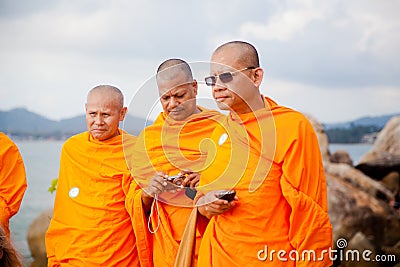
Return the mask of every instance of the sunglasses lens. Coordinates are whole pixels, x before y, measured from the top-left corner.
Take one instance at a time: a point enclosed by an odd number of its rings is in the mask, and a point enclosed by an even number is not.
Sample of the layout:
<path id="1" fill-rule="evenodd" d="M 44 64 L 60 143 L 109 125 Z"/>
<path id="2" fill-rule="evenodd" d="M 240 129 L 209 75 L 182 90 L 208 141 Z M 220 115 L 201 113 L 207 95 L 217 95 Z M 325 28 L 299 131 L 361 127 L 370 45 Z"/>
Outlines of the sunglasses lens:
<path id="1" fill-rule="evenodd" d="M 215 85 L 216 81 L 216 80 L 215 76 L 210 76 L 205 78 L 205 82 L 207 86 L 211 86 Z"/>
<path id="2" fill-rule="evenodd" d="M 224 83 L 226 83 L 232 81 L 233 79 L 232 73 L 228 72 L 224 73 L 223 73 L 219 75 L 220 80 Z"/>

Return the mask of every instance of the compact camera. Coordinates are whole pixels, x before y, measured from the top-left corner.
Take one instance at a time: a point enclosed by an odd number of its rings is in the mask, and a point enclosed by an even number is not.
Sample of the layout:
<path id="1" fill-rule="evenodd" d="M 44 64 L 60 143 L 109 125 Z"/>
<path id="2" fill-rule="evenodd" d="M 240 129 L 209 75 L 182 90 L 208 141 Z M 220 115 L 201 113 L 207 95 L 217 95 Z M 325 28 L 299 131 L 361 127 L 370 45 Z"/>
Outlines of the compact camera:
<path id="1" fill-rule="evenodd" d="M 169 176 L 165 178 L 164 179 L 164 180 L 173 184 L 177 186 L 181 186 L 185 178 L 185 175 L 172 175 L 174 176 Z"/>
<path id="2" fill-rule="evenodd" d="M 166 181 L 173 184 L 174 185 L 182 188 L 182 186 L 183 182 L 186 177 L 186 175 L 172 175 L 174 176 L 169 176 L 163 179 Z M 196 189 L 191 189 L 190 187 L 186 187 L 185 190 L 185 195 L 189 198 L 193 200 L 195 197 L 197 192 Z M 168 185 L 167 188 L 172 189 L 174 189 L 173 186 L 169 187 Z"/>

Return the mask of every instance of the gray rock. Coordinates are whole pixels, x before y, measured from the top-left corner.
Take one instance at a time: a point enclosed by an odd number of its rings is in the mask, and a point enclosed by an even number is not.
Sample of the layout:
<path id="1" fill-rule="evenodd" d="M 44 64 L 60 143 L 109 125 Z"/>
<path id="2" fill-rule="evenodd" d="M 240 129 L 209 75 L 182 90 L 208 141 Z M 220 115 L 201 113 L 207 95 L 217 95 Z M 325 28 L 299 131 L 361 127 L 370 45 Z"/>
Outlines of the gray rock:
<path id="1" fill-rule="evenodd" d="M 53 213 L 52 209 L 48 209 L 43 212 L 37 217 L 33 221 L 29 227 L 27 237 L 27 239 L 30 251 L 33 258 L 33 262 L 31 263 L 31 267 L 47 267 L 47 259 L 45 241 L 45 234 L 49 225 Z"/>
<path id="2" fill-rule="evenodd" d="M 389 173 L 393 171 L 396 171 L 400 173 L 400 116 L 392 118 L 385 126 L 379 134 L 371 150 L 364 155 L 360 160 L 356 168 L 359 169 L 369 176 L 374 178 L 380 180 Z"/>
<path id="3" fill-rule="evenodd" d="M 392 192 L 396 194 L 397 193 L 399 193 L 400 181 L 400 174 L 397 172 L 391 172 L 382 179 L 381 182 L 387 188 Z"/>
<path id="4" fill-rule="evenodd" d="M 346 164 L 342 163 L 330 163 L 325 165 L 325 172 L 332 175 L 336 176 L 342 179 L 346 182 L 351 184 L 355 187 L 369 194 L 373 197 L 385 200 L 388 202 L 394 200 L 394 194 L 389 190 L 382 184 L 372 179 L 364 174 L 360 171 Z"/>
<path id="5" fill-rule="evenodd" d="M 376 267 L 383 266 L 379 263 L 371 260 L 375 258 L 376 254 L 375 248 L 365 235 L 361 232 L 357 232 L 351 239 L 348 244 L 348 245 L 344 251 L 344 259 L 343 266 L 348 267 Z M 370 251 L 371 255 L 365 255 L 372 261 L 370 261 L 367 259 L 365 260 L 362 254 L 366 250 Z"/>
<path id="6" fill-rule="evenodd" d="M 337 150 L 331 155 L 330 160 L 331 162 L 336 163 L 343 163 L 349 165 L 349 166 L 353 166 L 353 161 L 350 156 L 348 152 L 344 150 Z"/>
<path id="7" fill-rule="evenodd" d="M 305 114 L 305 115 L 312 125 L 317 136 L 321 152 L 322 158 L 324 162 L 329 162 L 330 160 L 329 144 L 327 135 L 322 124 L 317 121 L 313 116 L 309 114 Z"/>

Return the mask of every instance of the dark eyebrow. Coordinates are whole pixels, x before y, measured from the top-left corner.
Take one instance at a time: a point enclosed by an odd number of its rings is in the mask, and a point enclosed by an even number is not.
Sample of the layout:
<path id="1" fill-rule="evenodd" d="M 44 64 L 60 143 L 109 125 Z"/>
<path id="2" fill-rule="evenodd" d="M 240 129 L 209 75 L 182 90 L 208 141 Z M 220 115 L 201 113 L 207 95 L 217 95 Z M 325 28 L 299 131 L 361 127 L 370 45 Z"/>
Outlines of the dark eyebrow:
<path id="1" fill-rule="evenodd" d="M 176 92 L 173 94 L 171 95 L 174 96 L 181 94 L 185 94 L 188 92 L 184 89 L 186 88 L 178 88 Z M 168 91 L 166 94 L 165 92 L 162 96 L 161 94 L 161 98 L 163 98 L 170 97 L 170 93 Z"/>
<path id="2" fill-rule="evenodd" d="M 174 95 L 173 93 L 174 96 L 179 95 L 183 95 L 187 93 L 186 91 L 180 91 L 176 92 Z"/>

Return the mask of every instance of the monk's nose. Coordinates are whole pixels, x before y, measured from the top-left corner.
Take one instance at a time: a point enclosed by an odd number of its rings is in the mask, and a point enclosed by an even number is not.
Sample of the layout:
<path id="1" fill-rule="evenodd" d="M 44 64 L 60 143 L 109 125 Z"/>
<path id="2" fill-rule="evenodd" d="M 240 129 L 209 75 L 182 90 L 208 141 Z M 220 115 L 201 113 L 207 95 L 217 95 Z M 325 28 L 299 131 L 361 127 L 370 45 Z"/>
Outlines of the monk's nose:
<path id="1" fill-rule="evenodd" d="M 99 116 L 96 116 L 95 120 L 95 124 L 100 125 L 101 125 L 105 122 L 104 121 L 101 115 L 97 115 Z"/>
<path id="2" fill-rule="evenodd" d="M 169 100 L 169 108 L 172 109 L 179 105 L 179 101 L 178 101 L 173 97 L 172 96 Z"/>
<path id="3" fill-rule="evenodd" d="M 218 83 L 215 83 L 212 87 L 213 92 L 218 92 L 226 89 L 226 88 L 223 84 L 216 82 Z"/>

